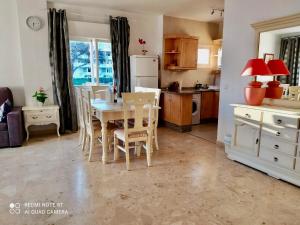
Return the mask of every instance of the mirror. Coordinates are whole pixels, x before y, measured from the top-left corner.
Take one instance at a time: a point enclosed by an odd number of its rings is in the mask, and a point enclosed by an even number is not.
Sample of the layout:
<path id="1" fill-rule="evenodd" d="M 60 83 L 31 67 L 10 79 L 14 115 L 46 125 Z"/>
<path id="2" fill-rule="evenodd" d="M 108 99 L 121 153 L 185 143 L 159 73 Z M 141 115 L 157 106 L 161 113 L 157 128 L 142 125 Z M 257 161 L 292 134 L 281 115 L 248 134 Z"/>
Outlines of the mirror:
<path id="1" fill-rule="evenodd" d="M 278 76 L 276 79 L 280 81 L 285 91 L 284 92 L 283 99 L 296 100 L 300 101 L 300 32 L 300 14 L 290 16 L 284 17 L 252 24 L 256 32 L 257 44 L 257 54 L 258 58 L 263 58 L 267 62 L 272 59 L 282 59 L 287 66 L 291 74 L 290 76 Z M 265 83 L 274 79 L 272 76 L 260 76 L 256 79 Z M 288 88 L 292 86 L 299 86 L 299 93 L 292 99 L 290 95 L 296 91 L 293 89 L 298 89 L 297 87 L 293 88 Z"/>

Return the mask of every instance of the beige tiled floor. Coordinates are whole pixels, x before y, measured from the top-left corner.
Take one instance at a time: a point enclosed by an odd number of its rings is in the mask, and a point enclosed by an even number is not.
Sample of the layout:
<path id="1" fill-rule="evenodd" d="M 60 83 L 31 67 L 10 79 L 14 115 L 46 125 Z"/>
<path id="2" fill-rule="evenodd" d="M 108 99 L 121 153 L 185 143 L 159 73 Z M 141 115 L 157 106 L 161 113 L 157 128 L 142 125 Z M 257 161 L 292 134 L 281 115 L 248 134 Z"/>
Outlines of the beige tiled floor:
<path id="1" fill-rule="evenodd" d="M 160 151 L 154 153 L 153 160 L 153 167 L 147 169 L 145 157 L 132 160 L 132 171 L 127 172 L 123 161 L 102 165 L 98 160 L 99 154 L 94 155 L 95 162 L 87 163 L 87 156 L 78 149 L 77 142 L 77 134 L 67 135 L 60 138 L 53 136 L 32 139 L 29 144 L 21 148 L 7 149 L 0 149 L 0 225 L 30 224 L 81 225 L 109 224 L 116 225 L 126 224 L 149 225 L 182 225 L 260 225 L 264 224 L 275 225 L 300 225 L 300 188 L 274 179 L 248 167 L 229 160 L 225 157 L 224 150 L 211 143 L 188 134 L 179 133 L 162 127 L 159 132 Z M 68 210 L 68 215 L 24 215 L 25 205 L 21 205 L 21 215 L 10 215 L 8 206 L 12 202 L 63 202 L 62 209 Z"/>
<path id="2" fill-rule="evenodd" d="M 198 125 L 196 125 L 192 127 L 192 131 L 188 133 L 194 136 L 198 137 L 213 143 L 216 143 L 217 137 L 217 123 L 211 122 L 213 123 L 206 123 Z"/>

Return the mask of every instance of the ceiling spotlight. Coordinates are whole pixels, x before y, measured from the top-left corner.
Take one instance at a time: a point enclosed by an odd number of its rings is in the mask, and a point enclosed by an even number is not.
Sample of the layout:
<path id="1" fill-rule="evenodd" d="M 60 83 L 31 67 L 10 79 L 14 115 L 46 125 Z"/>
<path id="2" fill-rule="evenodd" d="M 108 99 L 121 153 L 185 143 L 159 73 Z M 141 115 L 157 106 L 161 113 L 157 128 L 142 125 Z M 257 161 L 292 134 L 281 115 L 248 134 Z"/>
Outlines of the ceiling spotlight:
<path id="1" fill-rule="evenodd" d="M 221 17 L 223 16 L 224 10 L 225 9 L 219 9 L 213 8 L 211 12 L 211 15 L 215 14 L 215 12 L 219 12 Z"/>

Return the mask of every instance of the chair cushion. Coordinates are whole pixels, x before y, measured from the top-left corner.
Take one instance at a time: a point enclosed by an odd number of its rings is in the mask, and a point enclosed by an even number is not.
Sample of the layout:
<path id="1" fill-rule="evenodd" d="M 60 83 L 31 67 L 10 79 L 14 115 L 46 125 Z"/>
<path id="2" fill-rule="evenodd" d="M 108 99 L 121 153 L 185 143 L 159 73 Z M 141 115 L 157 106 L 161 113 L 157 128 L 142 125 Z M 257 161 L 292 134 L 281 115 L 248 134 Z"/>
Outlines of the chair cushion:
<path id="1" fill-rule="evenodd" d="M 6 123 L 7 121 L 7 115 L 11 110 L 12 109 L 12 105 L 9 99 L 7 99 L 0 107 L 0 122 L 2 122 Z"/>
<path id="2" fill-rule="evenodd" d="M 0 131 L 7 131 L 8 129 L 7 123 L 2 123 L 1 121 L 0 126 Z"/>
<path id="3" fill-rule="evenodd" d="M 145 131 L 141 132 L 137 132 L 129 133 L 128 138 L 134 138 L 147 137 L 147 132 Z M 125 136 L 124 129 L 118 129 L 114 131 L 114 133 L 119 139 L 124 140 L 125 140 Z"/>

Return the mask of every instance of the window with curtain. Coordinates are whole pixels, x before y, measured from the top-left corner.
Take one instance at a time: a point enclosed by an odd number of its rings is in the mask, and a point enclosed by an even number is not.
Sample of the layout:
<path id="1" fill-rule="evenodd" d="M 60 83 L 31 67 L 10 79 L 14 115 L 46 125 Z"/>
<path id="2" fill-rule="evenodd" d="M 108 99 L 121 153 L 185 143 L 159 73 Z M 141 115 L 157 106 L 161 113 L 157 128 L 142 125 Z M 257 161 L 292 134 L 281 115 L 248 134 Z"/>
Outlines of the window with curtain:
<path id="1" fill-rule="evenodd" d="M 106 41 L 100 40 L 95 38 L 93 39 L 70 39 L 70 48 L 73 80 L 73 84 L 77 86 L 80 85 L 84 85 L 88 83 L 112 85 L 113 81 L 113 69 L 111 47 L 111 43 Z"/>
<path id="2" fill-rule="evenodd" d="M 293 86 L 299 86 L 300 82 L 299 81 L 300 59 L 299 61 L 300 54 L 299 56 L 300 44 L 300 36 L 293 36 L 291 37 L 286 37 L 281 39 L 280 52 L 279 58 L 283 60 L 286 64 L 291 74 L 290 76 L 281 76 L 277 78 L 281 81 L 281 83 L 291 84 L 289 85 Z"/>

